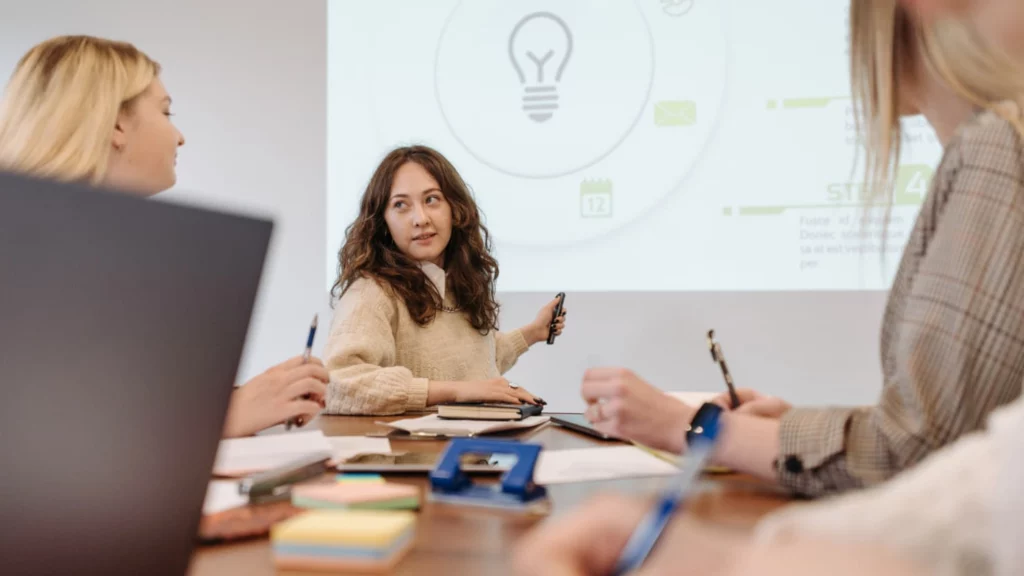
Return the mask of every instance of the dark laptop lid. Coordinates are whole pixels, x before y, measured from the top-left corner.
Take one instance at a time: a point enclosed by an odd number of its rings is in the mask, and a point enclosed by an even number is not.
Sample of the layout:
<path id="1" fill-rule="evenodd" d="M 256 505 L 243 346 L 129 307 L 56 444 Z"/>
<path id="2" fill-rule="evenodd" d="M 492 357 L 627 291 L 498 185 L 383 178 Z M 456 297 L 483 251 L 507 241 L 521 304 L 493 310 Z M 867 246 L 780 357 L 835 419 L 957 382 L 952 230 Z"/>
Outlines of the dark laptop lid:
<path id="1" fill-rule="evenodd" d="M 0 174 L 0 555 L 3 574 L 181 574 L 187 569 L 203 500 L 245 340 L 272 229 L 267 221 L 150 201 L 121 194 Z"/>

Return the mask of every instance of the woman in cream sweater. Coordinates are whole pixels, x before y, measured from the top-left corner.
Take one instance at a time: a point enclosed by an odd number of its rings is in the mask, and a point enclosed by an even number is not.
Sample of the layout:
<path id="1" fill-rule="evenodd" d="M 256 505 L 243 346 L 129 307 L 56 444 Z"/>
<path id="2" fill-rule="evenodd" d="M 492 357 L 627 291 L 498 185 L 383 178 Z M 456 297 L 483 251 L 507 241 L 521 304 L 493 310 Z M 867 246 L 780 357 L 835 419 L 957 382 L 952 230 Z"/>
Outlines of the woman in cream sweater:
<path id="1" fill-rule="evenodd" d="M 333 290 L 339 301 L 324 354 L 330 375 L 326 412 L 336 414 L 398 414 L 448 402 L 544 402 L 501 377 L 530 346 L 564 330 L 564 314 L 552 322 L 556 299 L 544 306 L 532 323 L 511 332 L 497 332 L 498 309 L 494 290 L 499 267 L 490 252 L 490 238 L 473 197 L 455 168 L 437 151 L 420 145 L 392 150 L 377 168 L 362 198 L 360 214 L 347 231 L 346 241 L 339 254 L 339 276 Z"/>

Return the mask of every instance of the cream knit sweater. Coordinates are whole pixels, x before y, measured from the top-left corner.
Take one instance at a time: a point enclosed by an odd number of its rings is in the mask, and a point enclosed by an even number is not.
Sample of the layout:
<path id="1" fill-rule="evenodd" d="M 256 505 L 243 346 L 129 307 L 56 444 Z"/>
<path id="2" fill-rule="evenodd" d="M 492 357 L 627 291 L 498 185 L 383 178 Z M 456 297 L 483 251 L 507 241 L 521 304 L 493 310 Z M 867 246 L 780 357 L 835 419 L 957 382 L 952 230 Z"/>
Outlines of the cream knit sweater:
<path id="1" fill-rule="evenodd" d="M 387 415 L 425 409 L 429 380 L 446 381 L 470 381 L 496 378 L 508 371 L 529 347 L 521 331 L 480 333 L 470 325 L 464 314 L 438 311 L 434 320 L 425 326 L 418 325 L 411 317 L 404 302 L 383 289 L 376 281 L 364 278 L 353 283 L 337 304 L 324 356 L 331 378 L 328 388 L 326 414 Z M 455 307 L 449 295 L 445 297 L 445 306 Z"/>

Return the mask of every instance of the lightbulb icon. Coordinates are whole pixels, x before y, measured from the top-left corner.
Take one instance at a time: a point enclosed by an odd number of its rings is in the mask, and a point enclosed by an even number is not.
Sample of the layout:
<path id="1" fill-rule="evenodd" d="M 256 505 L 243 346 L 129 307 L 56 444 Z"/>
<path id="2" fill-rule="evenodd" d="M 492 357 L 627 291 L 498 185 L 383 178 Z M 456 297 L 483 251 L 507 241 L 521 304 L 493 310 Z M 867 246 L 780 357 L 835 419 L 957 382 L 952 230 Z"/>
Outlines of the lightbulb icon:
<path id="1" fill-rule="evenodd" d="M 536 12 L 523 17 L 513 29 L 509 37 L 508 50 L 512 64 L 524 89 L 522 109 L 531 120 L 541 123 L 552 118 L 555 110 L 559 108 L 557 87 L 573 52 L 573 41 L 572 32 L 561 18 L 551 12 Z"/>

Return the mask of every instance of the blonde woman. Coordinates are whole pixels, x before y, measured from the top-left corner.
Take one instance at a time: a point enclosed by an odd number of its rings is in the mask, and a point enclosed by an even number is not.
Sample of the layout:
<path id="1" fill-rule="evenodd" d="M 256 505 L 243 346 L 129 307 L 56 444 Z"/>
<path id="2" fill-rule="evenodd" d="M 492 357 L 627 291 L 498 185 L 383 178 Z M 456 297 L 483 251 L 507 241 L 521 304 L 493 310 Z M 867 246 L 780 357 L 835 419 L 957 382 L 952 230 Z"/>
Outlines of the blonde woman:
<path id="1" fill-rule="evenodd" d="M 941 18 L 926 26 L 916 23 L 895 0 L 855 0 L 851 8 L 851 62 L 853 94 L 867 156 L 869 187 L 879 204 L 890 201 L 893 167 L 899 162 L 900 116 L 923 113 L 946 148 L 907 246 L 890 293 L 881 338 L 884 387 L 876 406 L 793 409 L 788 403 L 747 390 L 741 393 L 742 407 L 722 415 L 724 433 L 714 457 L 718 464 L 776 481 L 793 492 L 815 496 L 874 485 L 921 461 L 934 451 L 979 428 L 992 411 L 1020 396 L 1024 377 L 1024 154 L 1019 98 L 1024 89 L 1017 67 L 964 22 Z M 660 391 L 623 368 L 589 370 L 584 379 L 581 393 L 591 405 L 587 413 L 601 431 L 678 453 L 686 451 L 684 436 L 697 407 L 665 400 Z"/>
<path id="2" fill-rule="evenodd" d="M 922 111 L 947 143 L 938 178 L 920 217 L 931 229 L 918 232 L 902 267 L 914 266 L 918 274 L 947 274 L 956 267 L 935 271 L 926 260 L 932 251 L 979 274 L 946 277 L 953 283 L 935 297 L 950 299 L 970 286 L 968 301 L 985 300 L 977 313 L 1007 314 L 1019 327 L 1024 246 L 1024 148 L 1019 107 L 1013 102 L 1024 74 L 981 42 L 968 24 L 947 21 L 924 27 L 911 21 L 895 0 L 853 0 L 851 10 L 854 93 L 876 175 L 888 171 L 888 158 L 898 156 L 896 111 Z M 926 573 L 1006 576 L 1024 574 L 1024 406 L 1024 396 L 990 413 L 984 430 L 965 435 L 891 481 L 825 501 L 782 510 L 761 522 L 754 540 L 684 517 L 677 519 L 645 567 L 644 574 L 692 574 L 908 573 L 909 567 L 884 556 L 895 553 Z M 652 503 L 643 500 L 605 497 L 535 531 L 521 542 L 518 556 L 521 574 L 589 575 L 610 573 L 620 551 Z M 990 363 L 1015 362 L 1011 352 L 994 346 L 1000 339 L 986 336 L 957 375 L 983 392 L 961 392 L 957 421 L 967 420 L 983 407 L 991 391 L 972 378 L 979 368 L 1000 374 Z M 728 413 L 721 436 L 727 452 L 750 434 L 752 417 Z M 942 314 L 921 315 L 909 301 L 900 308 L 902 316 L 941 327 Z M 955 341 L 969 344 L 978 337 L 971 319 L 956 323 Z M 882 422 L 906 409 L 919 391 L 905 390 L 907 401 L 876 417 Z M 760 410 L 771 413 L 784 403 L 760 401 Z M 1005 389 L 1018 392 L 1023 380 L 1006 378 Z M 913 340 L 903 343 L 907 354 L 920 354 Z M 920 284 L 936 287 L 947 285 L 925 277 Z M 915 363 L 941 362 L 929 353 Z M 824 423 L 839 410 L 819 414 Z M 949 411 L 934 400 L 927 407 Z"/>
<path id="3" fill-rule="evenodd" d="M 186 141 L 170 120 L 171 99 L 159 77 L 160 65 L 130 44 L 83 36 L 62 36 L 36 45 L 20 60 L 0 103 L 0 169 L 60 180 L 83 182 L 145 195 L 155 194 L 174 186 L 177 151 Z M 304 365 L 301 358 L 294 358 L 261 374 L 234 392 L 225 424 L 224 436 L 245 436 L 293 418 L 306 423 L 321 410 L 329 376 L 318 358 Z"/>

